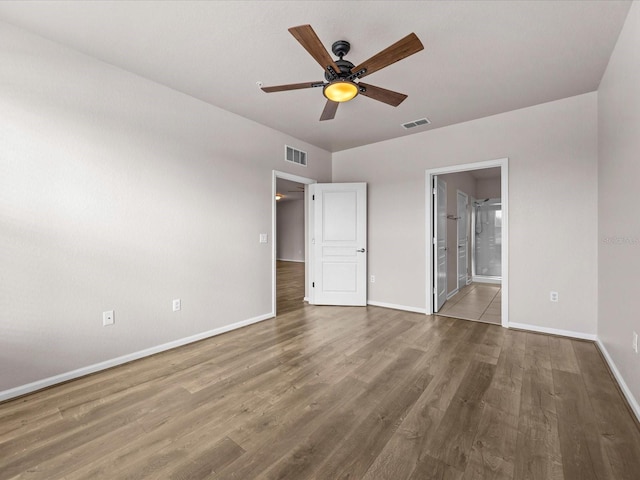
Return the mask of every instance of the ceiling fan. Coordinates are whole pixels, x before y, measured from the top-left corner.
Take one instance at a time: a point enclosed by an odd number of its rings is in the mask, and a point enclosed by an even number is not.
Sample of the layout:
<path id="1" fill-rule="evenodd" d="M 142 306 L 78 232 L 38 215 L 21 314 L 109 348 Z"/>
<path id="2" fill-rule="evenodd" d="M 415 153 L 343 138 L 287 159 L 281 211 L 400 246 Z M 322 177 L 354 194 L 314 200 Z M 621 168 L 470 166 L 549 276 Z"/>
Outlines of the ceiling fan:
<path id="1" fill-rule="evenodd" d="M 345 40 L 339 40 L 333 43 L 332 51 L 339 59 L 334 61 L 331 57 L 310 25 L 303 25 L 289 28 L 290 32 L 324 70 L 325 81 L 309 82 L 266 87 L 262 87 L 263 91 L 268 93 L 300 89 L 322 87 L 327 102 L 320 118 L 321 121 L 334 119 L 339 103 L 348 101 L 360 94 L 395 107 L 407 98 L 407 95 L 360 82 L 360 79 L 409 56 L 425 48 L 416 35 L 412 33 L 365 61 L 356 65 L 342 58 L 350 51 L 350 43 Z"/>

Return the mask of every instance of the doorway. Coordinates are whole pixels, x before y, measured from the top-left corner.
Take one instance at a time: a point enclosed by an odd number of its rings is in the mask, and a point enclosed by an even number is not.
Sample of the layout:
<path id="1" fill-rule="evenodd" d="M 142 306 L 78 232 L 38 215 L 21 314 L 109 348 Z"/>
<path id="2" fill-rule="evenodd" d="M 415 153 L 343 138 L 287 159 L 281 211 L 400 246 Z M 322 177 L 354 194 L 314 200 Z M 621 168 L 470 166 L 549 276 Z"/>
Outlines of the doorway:
<path id="1" fill-rule="evenodd" d="M 272 207 L 272 233 L 273 245 L 272 258 L 273 262 L 272 271 L 272 307 L 274 316 L 284 314 L 302 309 L 308 299 L 309 271 L 308 264 L 309 254 L 307 250 L 309 222 L 307 217 L 308 207 L 308 185 L 316 183 L 316 180 L 273 170 Z"/>
<path id="2" fill-rule="evenodd" d="M 508 327 L 508 231 L 507 227 L 508 211 L 508 159 L 497 160 L 434 169 L 426 171 L 427 193 L 427 236 L 428 240 L 427 265 L 427 313 L 498 324 Z M 446 290 L 446 300 L 442 299 L 442 289 Z M 442 192 L 442 184 L 448 187 Z M 485 274 L 476 275 L 476 270 Z M 442 261 L 443 252 L 446 258 Z"/>

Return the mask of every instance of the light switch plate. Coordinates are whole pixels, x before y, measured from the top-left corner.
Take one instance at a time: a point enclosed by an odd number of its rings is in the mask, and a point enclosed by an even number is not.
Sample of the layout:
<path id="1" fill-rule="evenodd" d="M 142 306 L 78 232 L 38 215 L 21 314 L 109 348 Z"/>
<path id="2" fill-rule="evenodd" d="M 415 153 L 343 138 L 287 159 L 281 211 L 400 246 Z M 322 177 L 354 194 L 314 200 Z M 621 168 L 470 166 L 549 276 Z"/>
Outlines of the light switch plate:
<path id="1" fill-rule="evenodd" d="M 261 233 L 259 237 L 259 242 L 262 243 L 268 243 L 268 234 L 264 233 Z"/>

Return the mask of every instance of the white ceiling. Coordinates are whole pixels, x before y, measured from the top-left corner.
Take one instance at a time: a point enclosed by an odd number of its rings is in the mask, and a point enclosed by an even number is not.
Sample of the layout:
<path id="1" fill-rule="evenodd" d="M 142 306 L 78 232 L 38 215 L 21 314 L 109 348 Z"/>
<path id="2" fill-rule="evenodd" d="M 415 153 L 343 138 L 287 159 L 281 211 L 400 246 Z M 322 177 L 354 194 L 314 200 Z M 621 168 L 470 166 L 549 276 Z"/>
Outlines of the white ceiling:
<path id="1" fill-rule="evenodd" d="M 576 1 L 233 1 L 198 2 L 142 1 L 58 1 L 0 1 L 0 19 L 87 54 L 323 148 L 337 151 L 593 91 L 597 89 L 631 3 L 626 0 Z M 323 80 L 321 68 L 287 31 L 288 27 L 310 23 L 329 51 L 333 42 L 341 38 L 351 42 L 351 51 L 346 58 L 357 64 L 413 31 L 425 45 L 425 50 L 369 76 L 365 82 L 409 95 L 407 100 L 397 108 L 360 96 L 339 108 L 335 120 L 318 122 L 325 101 L 320 88 L 267 94 L 258 89 L 257 81 L 272 85 Z M 427 116 L 433 124 L 405 131 L 399 124 Z"/>

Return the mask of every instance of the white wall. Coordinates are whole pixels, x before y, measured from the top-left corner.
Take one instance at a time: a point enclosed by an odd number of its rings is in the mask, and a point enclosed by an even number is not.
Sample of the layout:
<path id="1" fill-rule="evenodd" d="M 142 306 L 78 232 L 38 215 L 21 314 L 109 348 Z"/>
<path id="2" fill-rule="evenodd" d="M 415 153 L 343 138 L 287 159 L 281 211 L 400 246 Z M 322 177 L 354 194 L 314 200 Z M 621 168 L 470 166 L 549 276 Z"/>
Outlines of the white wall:
<path id="1" fill-rule="evenodd" d="M 336 153 L 333 157 L 333 181 L 365 181 L 369 183 L 369 272 L 376 275 L 376 283 L 369 285 L 369 300 L 417 308 L 426 307 L 425 268 L 425 194 L 424 173 L 426 169 L 509 157 L 510 322 L 594 335 L 596 331 L 597 287 L 597 94 L 592 93 Z M 548 300 L 551 289 L 559 292 L 560 301 L 554 304 Z"/>
<path id="2" fill-rule="evenodd" d="M 277 250 L 276 255 L 278 260 L 284 260 L 301 262 L 305 262 L 305 247 L 304 198 L 291 200 L 281 201 L 277 203 Z"/>
<path id="3" fill-rule="evenodd" d="M 272 246 L 258 243 L 259 233 L 271 231 L 272 169 L 301 174 L 301 168 L 283 161 L 284 143 L 307 150 L 310 164 L 302 173 L 323 182 L 331 179 L 330 153 L 197 100 L 6 25 L 0 23 L 0 293 L 0 392 L 22 385 L 158 345 L 271 313 Z M 102 311 L 115 309 L 115 326 L 102 327 Z M 182 298 L 182 311 L 173 314 L 171 309 L 172 298 Z"/>
<path id="4" fill-rule="evenodd" d="M 638 404 L 640 397 L 640 355 L 634 353 L 631 347 L 633 330 L 640 334 L 640 298 L 637 278 L 640 271 L 640 216 L 638 212 L 638 183 L 640 179 L 640 63 L 637 58 L 640 47 L 640 4 L 634 1 L 598 91 L 599 121 L 599 152 L 598 189 L 599 193 L 598 308 L 598 335 L 635 399 L 636 414 L 640 416 Z"/>

